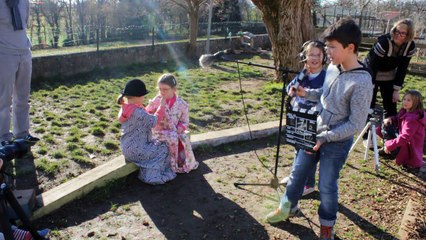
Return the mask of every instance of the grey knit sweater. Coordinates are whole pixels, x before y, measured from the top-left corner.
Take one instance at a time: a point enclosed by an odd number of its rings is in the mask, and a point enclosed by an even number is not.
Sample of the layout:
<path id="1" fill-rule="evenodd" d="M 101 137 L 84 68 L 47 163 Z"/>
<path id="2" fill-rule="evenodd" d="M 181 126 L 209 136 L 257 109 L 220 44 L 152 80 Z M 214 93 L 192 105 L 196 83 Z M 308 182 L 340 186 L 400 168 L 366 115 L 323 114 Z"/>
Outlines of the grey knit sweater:
<path id="1" fill-rule="evenodd" d="M 30 50 L 31 45 L 26 33 L 27 21 L 28 23 L 29 9 L 30 5 L 28 0 L 19 0 L 19 9 L 23 24 L 24 30 L 14 31 L 12 23 L 12 20 L 10 8 L 7 5 L 5 0 L 0 0 L 0 53 L 7 54 L 17 55 L 22 54 L 27 54 Z"/>
<path id="2" fill-rule="evenodd" d="M 342 71 L 334 65 L 330 65 L 327 70 L 326 78 L 322 89 L 307 89 L 305 98 L 312 100 L 319 99 L 320 103 L 316 106 L 319 112 L 317 126 L 317 140 L 322 143 L 327 142 L 337 142 L 353 138 L 354 134 L 362 130 L 366 122 L 373 92 L 373 87 L 370 73 L 364 68 L 359 68 L 347 71 Z"/>

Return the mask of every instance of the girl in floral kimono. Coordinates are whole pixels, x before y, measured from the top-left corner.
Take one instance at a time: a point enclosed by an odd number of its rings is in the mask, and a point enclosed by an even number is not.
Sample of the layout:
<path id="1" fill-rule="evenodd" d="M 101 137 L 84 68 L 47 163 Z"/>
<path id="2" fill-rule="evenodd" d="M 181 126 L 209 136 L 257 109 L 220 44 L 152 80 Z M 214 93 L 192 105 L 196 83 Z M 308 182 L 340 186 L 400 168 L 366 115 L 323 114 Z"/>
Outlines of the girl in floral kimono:
<path id="1" fill-rule="evenodd" d="M 179 173 L 187 173 L 197 168 L 199 164 L 195 159 L 192 149 L 188 133 L 189 119 L 189 107 L 186 102 L 176 95 L 177 87 L 177 79 L 171 74 L 164 74 L 158 78 L 158 86 L 159 92 L 157 96 L 150 101 L 146 109 L 150 113 L 158 111 L 161 101 L 165 99 L 165 114 L 162 120 L 153 130 L 153 135 L 161 141 L 167 142 L 171 158 L 171 166 L 174 172 Z"/>
<path id="2" fill-rule="evenodd" d="M 143 105 L 144 97 L 148 92 L 143 82 L 138 79 L 128 81 L 117 102 L 122 106 L 118 116 L 118 120 L 122 125 L 122 135 L 120 140 L 122 152 L 126 160 L 135 164 L 140 168 L 139 179 L 144 182 L 151 184 L 162 184 L 175 178 L 176 174 L 172 170 L 170 166 L 169 153 L 166 144 L 152 138 L 152 134 L 151 129 L 164 117 L 165 107 L 165 101 L 159 103 L 159 106 L 153 114 L 149 114 L 145 109 Z"/>

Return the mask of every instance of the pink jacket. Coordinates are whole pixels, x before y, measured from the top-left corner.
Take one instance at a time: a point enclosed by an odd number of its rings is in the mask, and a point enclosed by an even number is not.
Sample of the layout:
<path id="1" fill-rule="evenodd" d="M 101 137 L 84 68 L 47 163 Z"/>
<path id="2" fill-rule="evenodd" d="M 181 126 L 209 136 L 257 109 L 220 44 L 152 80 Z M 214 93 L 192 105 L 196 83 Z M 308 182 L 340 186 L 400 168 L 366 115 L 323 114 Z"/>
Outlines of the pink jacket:
<path id="1" fill-rule="evenodd" d="M 426 117 L 425 113 L 418 111 L 412 112 L 408 112 L 404 109 L 401 109 L 397 116 L 392 117 L 392 124 L 397 124 L 399 133 L 398 137 L 394 139 L 386 141 L 385 146 L 390 151 L 396 150 L 395 149 L 400 146 L 400 150 L 396 158 L 396 162 L 398 165 L 402 165 L 413 168 L 417 168 L 422 167 L 423 163 L 423 148 L 425 136 Z"/>

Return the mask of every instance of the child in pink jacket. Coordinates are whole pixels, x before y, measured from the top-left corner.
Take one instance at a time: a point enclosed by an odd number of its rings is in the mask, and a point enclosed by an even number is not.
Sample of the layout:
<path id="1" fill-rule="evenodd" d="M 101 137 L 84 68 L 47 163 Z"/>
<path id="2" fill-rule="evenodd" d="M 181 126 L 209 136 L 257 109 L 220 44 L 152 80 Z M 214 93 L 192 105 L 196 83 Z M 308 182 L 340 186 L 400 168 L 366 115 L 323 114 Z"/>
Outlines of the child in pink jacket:
<path id="1" fill-rule="evenodd" d="M 396 138 L 385 141 L 383 150 L 387 155 L 399 148 L 399 151 L 396 157 L 396 163 L 405 167 L 417 169 L 423 166 L 423 147 L 425 135 L 425 131 L 426 119 L 423 104 L 423 97 L 417 90 L 409 90 L 404 95 L 402 104 L 402 108 L 397 115 L 384 119 L 383 123 L 385 126 L 392 125 L 398 128 L 398 135 Z M 379 127 L 376 131 L 380 137 L 384 138 Z"/>

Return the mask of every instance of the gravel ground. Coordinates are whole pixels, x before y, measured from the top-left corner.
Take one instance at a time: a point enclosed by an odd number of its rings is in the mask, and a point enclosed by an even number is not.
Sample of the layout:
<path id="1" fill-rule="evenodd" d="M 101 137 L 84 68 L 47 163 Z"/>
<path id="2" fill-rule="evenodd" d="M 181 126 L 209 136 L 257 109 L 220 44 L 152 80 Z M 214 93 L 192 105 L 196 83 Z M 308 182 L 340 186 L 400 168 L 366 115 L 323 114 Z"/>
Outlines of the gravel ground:
<path id="1" fill-rule="evenodd" d="M 200 163 L 199 169 L 188 174 L 181 174 L 172 182 L 159 186 L 149 186 L 138 181 L 135 174 L 90 193 L 87 197 L 73 202 L 50 215 L 44 217 L 35 223 L 37 227 L 48 227 L 52 229 L 51 239 L 316 239 L 319 229 L 317 211 L 319 204 L 319 195 L 317 191 L 303 198 L 300 202 L 302 213 L 289 221 L 271 225 L 264 222 L 264 216 L 276 207 L 283 188 L 275 189 L 269 186 L 243 186 L 237 189 L 233 183 L 268 183 L 272 178 L 276 152 L 275 137 L 248 142 L 230 144 L 214 149 L 205 148 L 196 150 L 195 154 Z M 363 161 L 364 148 L 359 146 L 350 156 L 341 174 L 338 222 L 335 228 L 337 239 L 398 239 L 397 233 L 408 200 L 414 196 L 424 197 L 426 193 L 424 179 L 400 169 L 391 162 L 382 162 L 382 173 L 380 177 L 375 174 L 370 161 Z M 281 156 L 277 174 L 279 180 L 290 172 L 293 154 L 293 147 L 283 145 L 280 149 Z M 421 210 L 424 212 L 424 203 Z"/>

